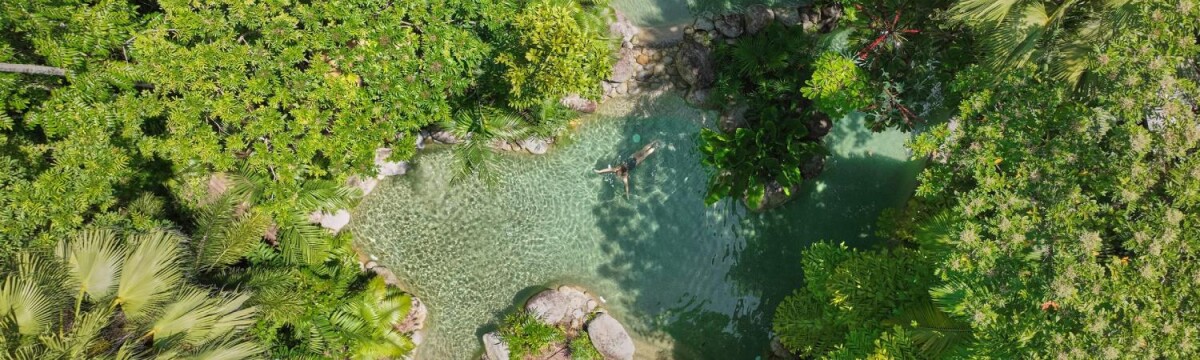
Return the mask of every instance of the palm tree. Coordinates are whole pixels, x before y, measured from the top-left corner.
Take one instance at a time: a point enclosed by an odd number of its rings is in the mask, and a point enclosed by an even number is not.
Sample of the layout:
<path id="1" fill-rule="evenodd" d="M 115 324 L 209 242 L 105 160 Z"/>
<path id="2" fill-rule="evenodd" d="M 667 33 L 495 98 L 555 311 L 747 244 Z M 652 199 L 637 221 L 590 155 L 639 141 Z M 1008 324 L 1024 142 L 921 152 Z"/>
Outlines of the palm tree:
<path id="1" fill-rule="evenodd" d="M 184 282 L 186 271 L 180 245 L 187 240 L 178 233 L 163 231 L 130 235 L 122 239 L 112 230 L 94 229 L 80 232 L 72 238 L 60 241 L 52 257 L 27 252 L 16 256 L 16 271 L 6 277 L 0 287 L 0 357 L 9 358 L 204 358 L 237 359 L 252 357 L 262 351 L 257 344 L 247 341 L 242 332 L 254 322 L 256 308 L 243 306 L 249 295 L 214 292 Z"/>
<path id="2" fill-rule="evenodd" d="M 1012 69 L 1032 62 L 1046 65 L 1055 78 L 1077 84 L 1092 65 L 1094 51 L 1120 30 L 1130 26 L 1142 0 L 1116 0 L 1094 1 L 1072 0 L 960 0 L 950 10 L 954 18 L 981 32 L 983 45 L 989 53 L 991 65 L 1001 69 Z"/>

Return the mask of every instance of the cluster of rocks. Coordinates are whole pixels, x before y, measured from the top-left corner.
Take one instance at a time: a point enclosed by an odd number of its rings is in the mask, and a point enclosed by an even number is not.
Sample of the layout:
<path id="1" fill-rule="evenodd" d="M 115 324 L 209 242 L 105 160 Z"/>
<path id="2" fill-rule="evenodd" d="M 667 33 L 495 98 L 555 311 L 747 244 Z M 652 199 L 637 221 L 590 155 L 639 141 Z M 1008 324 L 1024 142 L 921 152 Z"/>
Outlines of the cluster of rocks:
<path id="1" fill-rule="evenodd" d="M 838 6 L 816 7 L 809 6 L 769 8 L 762 5 L 752 5 L 742 13 L 718 14 L 706 14 L 699 17 L 690 25 L 683 27 L 680 37 L 656 42 L 639 42 L 639 30 L 618 13 L 617 22 L 610 25 L 610 31 L 624 40 L 610 75 L 602 84 L 604 98 L 670 90 L 678 90 L 686 93 L 686 99 L 695 106 L 707 105 L 708 91 L 716 80 L 711 57 L 711 48 L 716 42 L 735 43 L 739 37 L 756 34 L 775 21 L 786 27 L 799 27 L 811 32 L 825 32 L 833 29 L 842 15 L 842 8 Z"/>
<path id="2" fill-rule="evenodd" d="M 391 324 L 393 329 L 399 333 L 409 337 L 415 346 L 422 343 L 425 337 L 424 332 L 425 322 L 428 315 L 428 307 L 418 298 L 412 295 L 409 312 L 399 322 Z M 360 266 L 360 270 L 364 272 L 370 272 L 382 278 L 387 285 L 393 287 L 402 288 L 398 277 L 389 269 L 379 264 L 377 258 L 367 254 L 356 247 L 354 247 Z"/>
<path id="3" fill-rule="evenodd" d="M 633 340 L 625 329 L 616 319 L 600 308 L 601 302 L 585 290 L 569 286 L 560 286 L 559 288 L 542 291 L 528 300 L 525 305 L 525 310 L 543 323 L 565 329 L 568 340 L 586 333 L 595 348 L 606 360 L 632 360 L 635 352 Z M 498 332 L 491 332 L 481 336 L 485 351 L 483 356 L 483 360 L 508 360 L 510 353 L 507 345 Z M 543 354 L 534 355 L 529 359 L 554 359 L 569 360 L 571 356 L 565 342 L 549 346 Z"/>

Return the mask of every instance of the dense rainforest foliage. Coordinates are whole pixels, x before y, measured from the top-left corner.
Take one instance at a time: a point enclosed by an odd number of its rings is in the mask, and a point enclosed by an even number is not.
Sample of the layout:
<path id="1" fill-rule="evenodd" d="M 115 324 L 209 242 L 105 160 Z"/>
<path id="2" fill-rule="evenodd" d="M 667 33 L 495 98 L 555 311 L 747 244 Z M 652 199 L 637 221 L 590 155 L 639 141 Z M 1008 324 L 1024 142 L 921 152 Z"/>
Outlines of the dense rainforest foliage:
<path id="1" fill-rule="evenodd" d="M 409 311 L 411 297 L 359 268 L 349 232 L 333 234 L 310 222 L 312 212 L 351 208 L 361 194 L 346 180 L 374 176 L 376 148 L 391 147 L 391 161 L 410 158 L 421 129 L 446 129 L 464 141 L 455 147 L 461 175 L 488 177 L 492 142 L 561 135 L 571 114 L 557 100 L 568 93 L 594 98 L 613 58 L 604 2 L 563 0 L 397 2 L 378 0 L 323 2 L 250 1 L 7 0 L 0 9 L 0 287 L 0 358 L 245 358 L 397 357 L 410 352 L 414 343 L 392 327 Z M 829 241 L 810 246 L 801 258 L 807 282 L 778 306 L 773 329 L 783 346 L 799 356 L 839 358 L 1196 358 L 1200 236 L 1200 6 L 1192 0 L 844 0 L 816 2 L 844 12 L 837 26 L 820 32 L 776 26 L 713 50 L 719 71 L 713 97 L 726 110 L 742 108 L 745 125 L 728 133 L 706 129 L 701 135 L 704 160 L 718 170 L 710 186 L 710 201 L 736 196 L 757 207 L 770 185 L 787 192 L 803 183 L 805 165 L 826 151 L 812 130 L 847 116 L 865 116 L 870 129 L 920 131 L 909 146 L 928 165 L 909 204 L 880 218 L 881 236 L 895 241 L 887 248 L 856 250 Z M 518 314 L 506 319 L 502 333 L 518 352 L 534 352 L 563 335 Z M 591 350 L 585 335 L 569 346 Z"/>
<path id="2" fill-rule="evenodd" d="M 260 354 L 270 357 L 395 357 L 407 353 L 414 344 L 392 327 L 408 313 L 410 297 L 360 269 L 347 231 L 335 236 L 308 220 L 311 213 L 349 208 L 361 194 L 345 184 L 350 177 L 374 178 L 376 148 L 391 147 L 391 161 L 411 157 L 420 129 L 468 127 L 482 141 L 494 133 L 555 136 L 565 124 L 558 98 L 573 93 L 594 98 L 611 61 L 606 4 L 567 0 L 406 2 L 359 0 L 333 2 L 241 1 L 12 0 L 0 10 L 0 156 L 0 263 L 5 276 L 0 288 L 0 357 L 165 357 L 238 358 Z"/>
<path id="3" fill-rule="evenodd" d="M 801 356 L 839 358 L 1194 358 L 1200 350 L 1195 324 L 1200 317 L 1191 304 L 1197 301 L 1200 270 L 1196 265 L 1200 234 L 1197 229 L 1200 165 L 1195 154 L 1200 143 L 1200 8 L 1191 1 L 1115 1 L 1093 2 L 1020 0 L 989 1 L 961 0 L 939 5 L 941 10 L 918 14 L 944 29 L 960 27 L 980 58 L 956 70 L 940 90 L 959 104 L 949 121 L 930 124 L 910 143 L 916 157 L 928 162 L 914 196 L 905 207 L 881 218 L 881 236 L 895 240 L 894 248 L 860 251 L 825 243 L 812 246 L 802 257 L 806 283 L 778 307 L 773 328 L 785 347 Z M 861 55 L 878 44 L 860 41 Z M 904 36 L 915 39 L 928 34 L 925 30 Z M 896 11 L 902 19 L 912 13 Z"/>

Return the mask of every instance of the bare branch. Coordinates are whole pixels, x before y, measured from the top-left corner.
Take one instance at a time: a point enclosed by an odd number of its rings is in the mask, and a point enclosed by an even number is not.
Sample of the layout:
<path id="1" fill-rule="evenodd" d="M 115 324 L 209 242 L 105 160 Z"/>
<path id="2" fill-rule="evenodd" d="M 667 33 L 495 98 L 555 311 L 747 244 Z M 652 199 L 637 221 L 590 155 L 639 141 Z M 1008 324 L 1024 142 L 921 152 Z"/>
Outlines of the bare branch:
<path id="1" fill-rule="evenodd" d="M 46 66 L 21 64 L 0 63 L 0 72 L 21 73 L 27 74 L 59 76 L 66 76 L 66 69 Z"/>

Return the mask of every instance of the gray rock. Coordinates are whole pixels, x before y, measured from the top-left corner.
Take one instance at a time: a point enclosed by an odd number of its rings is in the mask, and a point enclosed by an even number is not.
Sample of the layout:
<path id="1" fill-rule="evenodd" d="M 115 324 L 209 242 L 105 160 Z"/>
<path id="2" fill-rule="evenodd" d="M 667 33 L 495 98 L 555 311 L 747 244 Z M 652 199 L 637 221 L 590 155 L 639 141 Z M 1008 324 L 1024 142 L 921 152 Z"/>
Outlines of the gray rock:
<path id="1" fill-rule="evenodd" d="M 800 24 L 804 31 L 809 32 L 813 32 L 818 29 L 820 20 L 821 19 L 819 10 L 815 10 L 810 7 L 801 7 L 799 10 L 801 23 Z"/>
<path id="2" fill-rule="evenodd" d="M 518 144 L 527 151 L 531 153 L 536 155 L 545 154 L 549 149 L 549 141 L 545 139 L 535 138 L 528 138 L 523 140 L 519 140 Z"/>
<path id="3" fill-rule="evenodd" d="M 802 177 L 805 179 L 813 179 L 820 175 L 823 170 L 825 160 L 825 156 L 817 155 L 812 157 L 801 166 Z"/>
<path id="4" fill-rule="evenodd" d="M 685 100 L 690 104 L 694 106 L 700 107 L 707 106 L 708 102 L 709 94 L 709 89 L 698 89 L 692 88 L 688 93 Z"/>
<path id="5" fill-rule="evenodd" d="M 396 331 L 402 334 L 411 334 L 423 329 L 428 313 L 428 309 L 422 301 L 416 297 L 411 297 L 411 304 L 409 312 L 401 322 L 392 326 Z"/>
<path id="6" fill-rule="evenodd" d="M 560 99 L 560 104 L 573 110 L 585 113 L 594 113 L 599 105 L 593 100 L 586 99 L 578 94 L 571 94 Z"/>
<path id="7" fill-rule="evenodd" d="M 406 173 L 408 167 L 406 162 L 400 161 L 389 161 L 387 160 L 393 152 L 390 148 L 378 148 L 375 153 L 374 162 L 377 168 L 377 178 L 381 179 L 385 177 L 403 175 Z"/>
<path id="8" fill-rule="evenodd" d="M 744 126 L 745 122 L 744 116 L 749 107 L 745 105 L 739 105 L 726 112 L 722 113 L 720 117 L 719 128 L 725 132 L 732 132 L 739 128 Z"/>
<path id="9" fill-rule="evenodd" d="M 807 128 L 808 132 L 805 138 L 813 141 L 818 140 L 826 135 L 830 132 L 832 125 L 831 121 L 828 116 L 818 113 L 805 124 Z"/>
<path id="10" fill-rule="evenodd" d="M 350 222 L 351 216 L 347 210 L 340 209 L 331 214 L 323 211 L 316 211 L 310 214 L 308 219 L 310 222 L 320 224 L 320 226 L 336 234 Z"/>
<path id="11" fill-rule="evenodd" d="M 744 26 L 742 16 L 738 14 L 726 14 L 728 15 L 721 16 L 715 23 L 716 30 L 726 37 L 731 38 L 735 38 L 742 35 L 744 31 Z"/>
<path id="12" fill-rule="evenodd" d="M 628 91 L 628 84 L 624 82 L 623 82 L 618 85 L 617 86 L 615 90 L 616 93 L 622 95 L 627 93 Z"/>
<path id="13" fill-rule="evenodd" d="M 629 21 L 624 15 L 624 14 L 618 11 L 615 15 L 616 19 L 614 22 L 609 25 L 609 30 L 612 35 L 621 38 L 623 44 L 631 44 L 640 30 Z"/>
<path id="14" fill-rule="evenodd" d="M 632 78 L 636 71 L 636 53 L 631 49 L 624 48 L 619 51 L 619 59 L 614 63 L 609 80 L 616 83 L 622 83 Z"/>
<path id="15" fill-rule="evenodd" d="M 791 195 L 785 193 L 783 187 L 776 180 L 771 180 L 767 182 L 763 200 L 760 203 L 758 207 L 750 210 L 760 212 L 772 209 L 784 204 L 792 198 L 800 190 L 800 186 L 794 186 L 789 189 Z"/>
<path id="16" fill-rule="evenodd" d="M 614 360 L 632 360 L 635 352 L 634 344 L 628 333 L 618 321 L 606 313 L 601 313 L 588 323 L 587 330 L 589 337 L 596 349 L 605 359 Z"/>
<path id="17" fill-rule="evenodd" d="M 508 345 L 504 341 L 497 332 L 490 332 L 483 335 L 482 340 L 485 351 L 485 359 L 490 360 L 510 360 L 510 353 Z"/>
<path id="18" fill-rule="evenodd" d="M 544 323 L 551 325 L 562 325 L 577 329 L 581 327 L 588 314 L 595 310 L 596 306 L 595 299 L 582 290 L 566 286 L 562 286 L 557 289 L 545 290 L 535 295 L 526 302 L 525 310 Z"/>
<path id="19" fill-rule="evenodd" d="M 824 32 L 828 32 L 837 27 L 837 23 L 843 15 L 843 10 L 841 6 L 834 5 L 836 6 L 828 6 L 822 9 L 821 12 L 820 31 Z"/>
<path id="20" fill-rule="evenodd" d="M 370 194 L 377 185 L 378 185 L 379 181 L 377 178 L 367 178 L 356 176 L 352 176 L 347 179 L 346 185 L 349 187 L 356 188 L 360 189 L 364 196 Z"/>
<path id="21" fill-rule="evenodd" d="M 797 355 L 793 354 L 785 348 L 778 336 L 773 336 L 770 345 L 772 353 L 774 359 L 791 360 L 796 360 L 800 359 Z"/>
<path id="22" fill-rule="evenodd" d="M 711 20 L 706 17 L 702 16 L 697 18 L 693 26 L 694 29 L 699 30 L 706 31 L 710 31 L 714 29 L 715 25 L 712 20 Z"/>
<path id="23" fill-rule="evenodd" d="M 664 56 L 660 62 L 664 65 L 670 65 L 673 63 L 674 59 L 673 57 L 668 55 L 669 56 Z"/>
<path id="24" fill-rule="evenodd" d="M 775 19 L 782 25 L 788 27 L 793 27 L 801 24 L 801 19 L 799 11 L 794 7 L 785 7 L 785 8 L 774 9 Z"/>
<path id="25" fill-rule="evenodd" d="M 430 134 L 430 138 L 439 143 L 446 144 L 456 144 L 460 142 L 460 141 L 455 135 L 448 131 L 438 131 Z"/>
<path id="26" fill-rule="evenodd" d="M 767 26 L 770 22 L 774 20 L 774 14 L 765 6 L 760 4 L 756 4 L 746 8 L 744 19 L 745 19 L 745 31 L 749 34 L 755 34 Z"/>
<path id="27" fill-rule="evenodd" d="M 685 41 L 681 45 L 675 61 L 676 69 L 682 79 L 694 88 L 701 89 L 706 89 L 710 87 L 715 80 L 715 75 L 711 58 L 711 53 L 709 49 L 694 41 Z"/>

